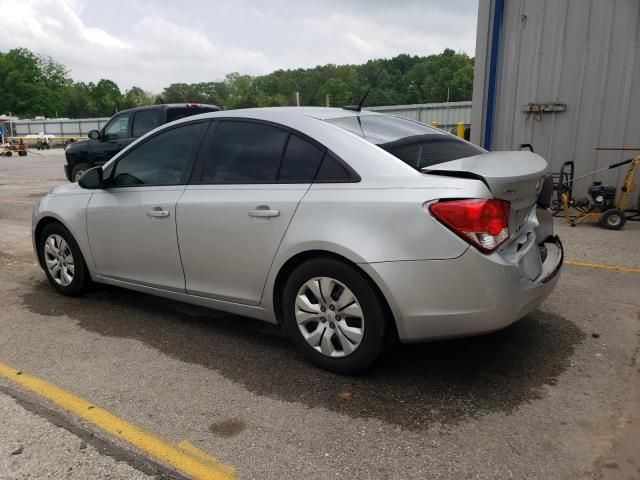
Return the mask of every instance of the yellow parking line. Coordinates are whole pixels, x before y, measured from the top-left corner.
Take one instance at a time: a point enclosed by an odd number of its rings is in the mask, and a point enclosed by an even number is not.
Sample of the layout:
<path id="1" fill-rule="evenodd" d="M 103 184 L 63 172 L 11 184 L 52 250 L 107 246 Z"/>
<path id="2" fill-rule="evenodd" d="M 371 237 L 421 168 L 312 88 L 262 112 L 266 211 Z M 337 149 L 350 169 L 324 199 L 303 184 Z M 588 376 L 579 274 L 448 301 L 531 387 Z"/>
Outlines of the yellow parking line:
<path id="1" fill-rule="evenodd" d="M 80 398 L 45 381 L 21 372 L 0 362 L 0 375 L 17 384 L 36 393 L 107 432 L 127 442 L 155 458 L 196 479 L 221 480 L 231 480 L 236 478 L 232 467 L 223 464 L 218 460 L 185 441 L 175 446 L 141 429 Z"/>
<path id="2" fill-rule="evenodd" d="M 223 464 L 216 458 L 209 455 L 205 452 L 192 444 L 185 439 L 177 444 L 177 447 L 191 456 L 198 459 L 202 462 L 227 473 L 232 479 L 235 472 L 233 467 Z"/>
<path id="3" fill-rule="evenodd" d="M 569 265 L 584 267 L 603 269 L 634 273 L 640 273 L 640 268 L 636 268 L 603 264 L 586 262 L 582 262 L 568 259 L 563 262 Z"/>

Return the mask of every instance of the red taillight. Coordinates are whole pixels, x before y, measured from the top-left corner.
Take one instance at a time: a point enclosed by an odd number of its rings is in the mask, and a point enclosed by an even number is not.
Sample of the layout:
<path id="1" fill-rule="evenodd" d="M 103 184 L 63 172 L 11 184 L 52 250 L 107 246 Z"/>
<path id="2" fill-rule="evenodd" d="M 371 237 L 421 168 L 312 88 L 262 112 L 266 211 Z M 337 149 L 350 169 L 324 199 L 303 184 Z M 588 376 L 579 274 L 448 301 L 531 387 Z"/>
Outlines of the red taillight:
<path id="1" fill-rule="evenodd" d="M 195 103 L 193 104 L 185 104 L 186 108 L 199 108 L 200 106 L 200 104 L 195 104 Z"/>
<path id="2" fill-rule="evenodd" d="M 510 206 L 509 202 L 496 199 L 464 199 L 462 200 L 445 200 L 428 204 L 428 209 L 431 214 L 455 233 L 484 252 L 489 253 L 494 251 L 509 238 L 508 222 Z"/>

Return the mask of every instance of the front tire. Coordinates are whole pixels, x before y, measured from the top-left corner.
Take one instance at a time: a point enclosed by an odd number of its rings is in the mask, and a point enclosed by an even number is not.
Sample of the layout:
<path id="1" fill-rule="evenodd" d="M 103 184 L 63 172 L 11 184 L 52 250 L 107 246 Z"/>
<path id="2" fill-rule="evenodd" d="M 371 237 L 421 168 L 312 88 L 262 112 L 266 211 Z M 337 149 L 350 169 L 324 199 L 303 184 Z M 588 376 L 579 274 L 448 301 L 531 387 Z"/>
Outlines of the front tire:
<path id="1" fill-rule="evenodd" d="M 92 167 L 89 164 L 85 163 L 81 163 L 79 164 L 78 164 L 73 167 L 71 176 L 72 182 L 77 182 L 84 173 L 86 171 Z"/>
<path id="2" fill-rule="evenodd" d="M 389 324 L 384 303 L 363 273 L 344 263 L 332 258 L 318 258 L 305 261 L 291 274 L 284 287 L 282 301 L 284 312 L 284 321 L 287 331 L 306 358 L 319 367 L 338 373 L 351 374 L 360 372 L 371 366 L 382 353 Z"/>
<path id="3" fill-rule="evenodd" d="M 58 223 L 51 223 L 44 228 L 39 240 L 39 250 L 43 266 L 49 282 L 58 292 L 68 296 L 75 296 L 84 293 L 91 283 L 90 277 L 82 254 L 75 240 L 69 231 L 62 225 Z"/>

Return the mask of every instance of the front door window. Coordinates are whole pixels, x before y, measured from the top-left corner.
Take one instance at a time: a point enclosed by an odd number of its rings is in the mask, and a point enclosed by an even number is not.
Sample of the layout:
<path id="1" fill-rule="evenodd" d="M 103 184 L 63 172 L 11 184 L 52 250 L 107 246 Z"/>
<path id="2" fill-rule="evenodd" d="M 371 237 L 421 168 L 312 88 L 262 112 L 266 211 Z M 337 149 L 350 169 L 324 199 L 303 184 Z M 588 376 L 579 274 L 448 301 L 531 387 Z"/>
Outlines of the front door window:
<path id="1" fill-rule="evenodd" d="M 105 128 L 105 133 L 104 135 L 106 140 L 112 140 L 125 139 L 129 137 L 128 131 L 129 123 L 129 114 L 124 114 L 119 116 L 114 117 Z"/>
<path id="2" fill-rule="evenodd" d="M 160 133 L 124 155 L 116 164 L 113 179 L 113 186 L 151 185 L 173 185 L 185 183 L 190 172 L 189 160 L 191 156 L 192 149 L 199 137 L 203 123 L 197 123 L 177 127 Z"/>

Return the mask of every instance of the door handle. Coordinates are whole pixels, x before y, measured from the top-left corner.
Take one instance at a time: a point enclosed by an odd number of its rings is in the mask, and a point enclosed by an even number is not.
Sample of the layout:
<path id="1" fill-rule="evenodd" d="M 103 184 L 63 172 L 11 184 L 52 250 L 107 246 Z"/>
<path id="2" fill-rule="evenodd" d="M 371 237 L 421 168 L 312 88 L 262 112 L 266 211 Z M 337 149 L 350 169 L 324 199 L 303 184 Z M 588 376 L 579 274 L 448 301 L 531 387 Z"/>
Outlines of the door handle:
<path id="1" fill-rule="evenodd" d="M 280 215 L 279 210 L 275 209 L 270 209 L 270 207 L 265 205 L 257 206 L 256 209 L 248 212 L 249 216 L 257 218 L 265 218 L 276 217 Z"/>
<path id="2" fill-rule="evenodd" d="M 155 207 L 151 210 L 147 211 L 147 216 L 154 218 L 164 218 L 169 216 L 169 211 L 162 209 L 162 207 Z"/>

